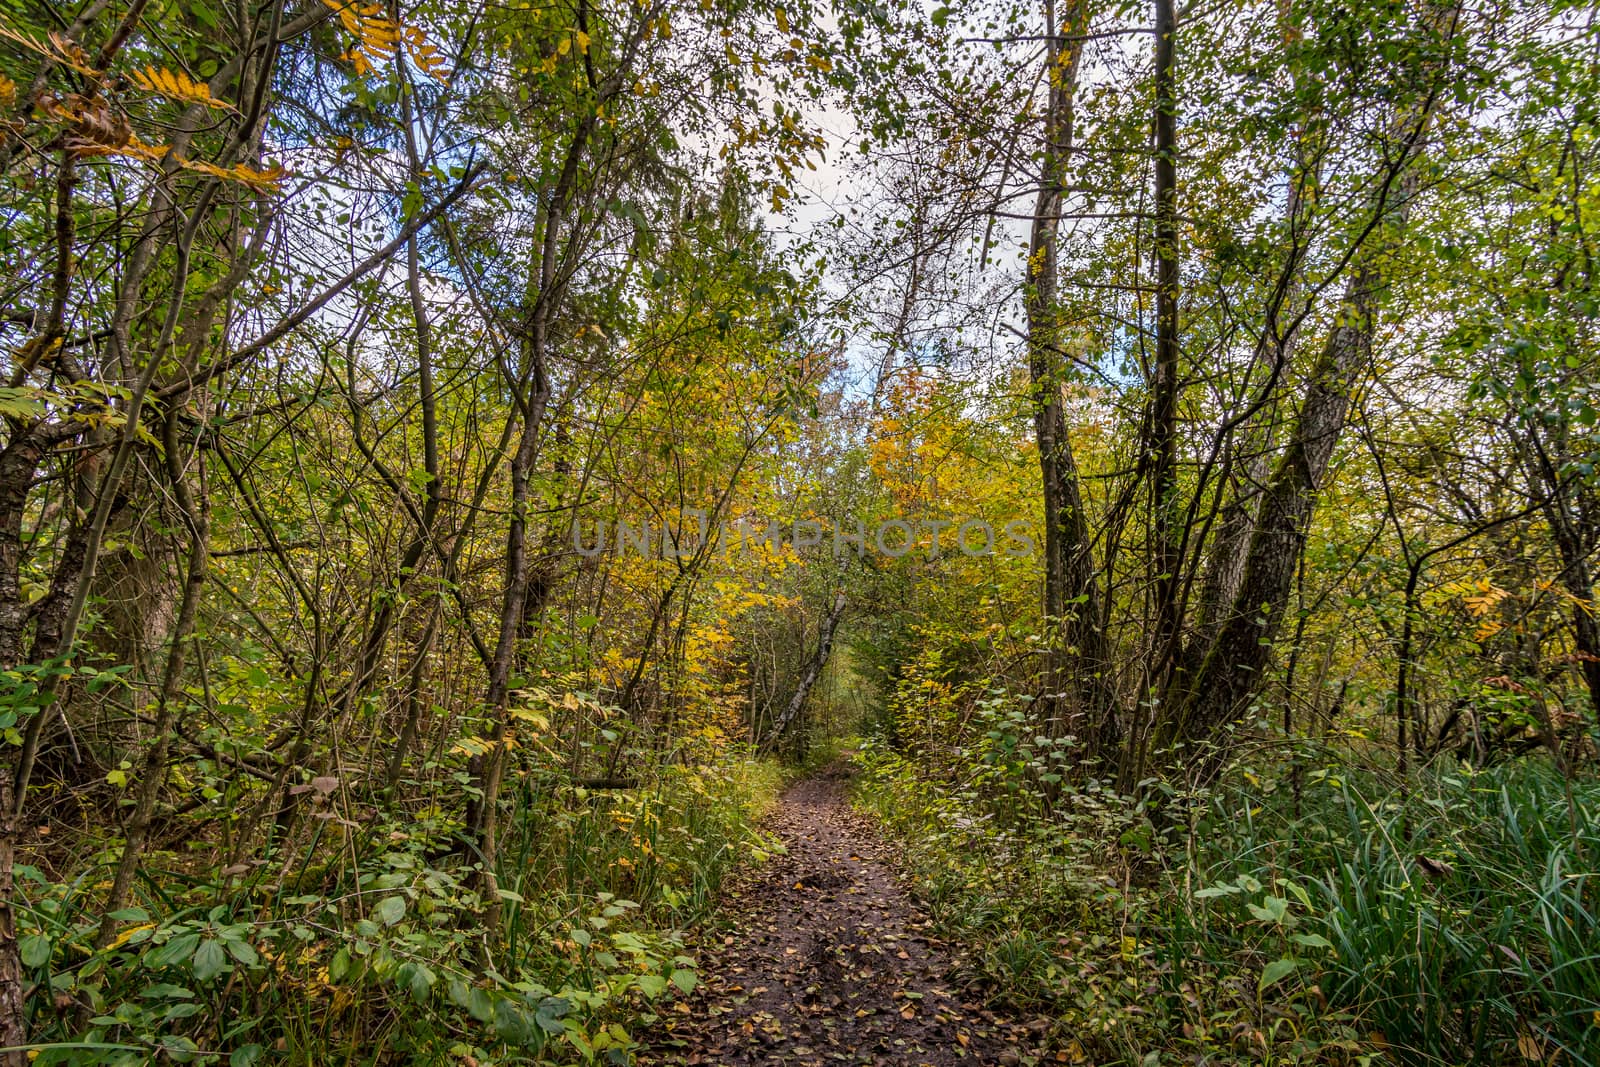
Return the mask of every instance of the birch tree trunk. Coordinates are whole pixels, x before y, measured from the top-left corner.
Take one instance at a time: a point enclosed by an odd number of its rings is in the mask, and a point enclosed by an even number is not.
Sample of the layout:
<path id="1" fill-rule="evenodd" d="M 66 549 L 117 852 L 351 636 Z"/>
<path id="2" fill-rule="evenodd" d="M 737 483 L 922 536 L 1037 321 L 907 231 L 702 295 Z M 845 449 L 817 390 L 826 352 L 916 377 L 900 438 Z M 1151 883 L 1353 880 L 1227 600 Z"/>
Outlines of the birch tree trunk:
<path id="1" fill-rule="evenodd" d="M 809 660 L 800 678 L 795 692 L 785 709 L 775 721 L 762 743 L 762 748 L 770 749 L 799 715 L 816 683 L 819 679 L 831 655 L 832 646 L 837 627 L 843 616 L 847 603 L 846 594 L 841 591 L 836 594 L 832 608 L 822 621 L 817 648 Z"/>

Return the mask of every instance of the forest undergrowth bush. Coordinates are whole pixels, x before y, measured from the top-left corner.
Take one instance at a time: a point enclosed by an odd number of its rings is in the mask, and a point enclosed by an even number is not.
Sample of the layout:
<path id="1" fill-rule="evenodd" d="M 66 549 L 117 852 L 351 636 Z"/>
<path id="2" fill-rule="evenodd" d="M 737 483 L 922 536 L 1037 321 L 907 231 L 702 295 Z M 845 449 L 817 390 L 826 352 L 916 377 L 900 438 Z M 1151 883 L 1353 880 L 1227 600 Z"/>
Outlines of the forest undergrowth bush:
<path id="1" fill-rule="evenodd" d="M 34 1023 L 40 1064 L 225 1063 L 229 1064 L 628 1063 L 635 1033 L 698 981 L 682 932 L 705 914 L 726 871 L 767 846 L 754 824 L 775 796 L 782 774 L 777 765 L 732 751 L 694 765 L 666 763 L 624 790 L 576 787 L 558 768 L 532 769 L 517 779 L 498 871 L 502 938 L 486 944 L 476 918 L 485 905 L 473 869 L 442 810 L 346 809 L 338 782 L 320 778 L 307 783 L 315 829 L 267 862 L 205 868 L 178 853 L 153 854 L 133 905 L 117 916 L 124 928 L 106 948 L 96 948 L 106 857 L 89 857 L 72 873 L 50 877 L 34 866 L 18 865 L 22 956 L 37 984 Z"/>
<path id="2" fill-rule="evenodd" d="M 906 737 L 864 743 L 858 800 L 887 826 L 935 919 L 968 945 L 971 974 L 1004 1004 L 1053 1018 L 1056 1043 L 1069 1061 L 1104 1063 L 1600 1064 L 1600 892 L 1594 871 L 1600 840 L 1600 784 L 1570 782 L 1537 756 L 1484 769 L 1440 762 L 1414 775 L 1403 792 L 1392 769 L 1357 765 L 1350 752 L 1312 743 L 1245 747 L 1212 789 L 1180 795 L 1160 786 L 1141 801 L 1065 773 L 1072 743 L 1052 738 L 1021 701 L 998 691 L 976 701 L 955 745 L 933 751 Z"/>

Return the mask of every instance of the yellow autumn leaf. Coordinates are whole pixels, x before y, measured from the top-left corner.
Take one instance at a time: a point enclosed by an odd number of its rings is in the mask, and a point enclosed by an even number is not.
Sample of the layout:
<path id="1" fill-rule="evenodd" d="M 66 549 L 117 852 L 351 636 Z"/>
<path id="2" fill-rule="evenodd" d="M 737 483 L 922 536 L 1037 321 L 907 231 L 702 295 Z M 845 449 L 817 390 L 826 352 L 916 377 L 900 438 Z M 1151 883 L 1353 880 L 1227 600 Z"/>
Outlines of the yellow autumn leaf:
<path id="1" fill-rule="evenodd" d="M 184 161 L 184 168 L 208 174 L 226 180 L 239 182 L 260 189 L 270 189 L 289 175 L 287 170 L 280 165 L 275 165 L 263 170 L 256 169 L 242 163 L 231 168 L 224 168 L 202 161 Z"/>
<path id="2" fill-rule="evenodd" d="M 123 154 L 131 155 L 140 158 L 144 158 L 154 161 L 165 157 L 170 149 L 170 145 L 153 145 L 142 142 L 135 134 L 122 149 Z"/>
<path id="3" fill-rule="evenodd" d="M 341 58 L 351 62 L 357 73 L 364 75 L 371 72 L 377 62 L 390 60 L 396 55 L 402 38 L 403 27 L 385 15 L 382 6 L 375 4 L 346 3 L 341 0 L 323 0 L 324 5 L 337 13 L 342 25 L 356 40 L 355 46 L 346 51 Z"/>
<path id="4" fill-rule="evenodd" d="M 1463 596 L 1463 601 L 1473 616 L 1482 617 L 1490 611 L 1501 601 L 1510 595 L 1506 590 L 1496 587 L 1486 579 L 1477 581 L 1472 594 Z"/>
<path id="5" fill-rule="evenodd" d="M 412 59 L 423 72 L 438 81 L 445 81 L 447 77 L 446 60 L 425 36 L 420 29 L 414 26 L 408 26 L 403 29 L 408 52 Z"/>
<path id="6" fill-rule="evenodd" d="M 169 145 L 152 145 L 143 142 L 134 134 L 129 138 L 128 142 L 119 146 L 107 144 L 88 144 L 80 145 L 75 148 L 75 154 L 81 157 L 94 156 L 117 156 L 141 159 L 150 162 L 158 162 L 171 150 Z"/>
<path id="7" fill-rule="evenodd" d="M 470 756 L 476 756 L 484 754 L 492 750 L 493 744 L 487 740 L 476 736 L 468 736 L 459 739 L 450 749 L 451 753 Z"/>
<path id="8" fill-rule="evenodd" d="M 143 923 L 129 928 L 118 935 L 108 947 L 111 949 L 116 949 L 127 943 L 132 937 L 140 931 L 152 929 L 157 924 L 151 923 Z"/>
<path id="9" fill-rule="evenodd" d="M 134 71 L 130 76 L 132 81 L 142 89 L 159 94 L 177 102 L 196 103 L 218 110 L 235 110 L 232 106 L 213 97 L 208 86 L 189 77 L 188 73 L 150 66 L 141 71 Z"/>
<path id="10" fill-rule="evenodd" d="M 526 708 L 512 708 L 509 713 L 518 720 L 530 723 L 535 726 L 538 730 L 547 732 L 550 728 L 548 717 Z"/>
<path id="11" fill-rule="evenodd" d="M 780 32 L 785 34 L 789 34 L 789 23 L 786 12 L 782 7 L 775 9 L 775 17 L 777 26 Z"/>

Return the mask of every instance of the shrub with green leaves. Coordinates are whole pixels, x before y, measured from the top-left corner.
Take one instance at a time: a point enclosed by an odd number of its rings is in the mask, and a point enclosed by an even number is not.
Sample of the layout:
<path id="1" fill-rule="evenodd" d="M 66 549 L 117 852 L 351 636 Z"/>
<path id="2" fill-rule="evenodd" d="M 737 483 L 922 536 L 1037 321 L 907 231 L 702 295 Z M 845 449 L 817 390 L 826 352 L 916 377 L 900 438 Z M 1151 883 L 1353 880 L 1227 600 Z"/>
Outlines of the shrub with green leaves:
<path id="1" fill-rule="evenodd" d="M 542 778 L 518 792 L 498 876 L 504 936 L 486 944 L 475 921 L 484 906 L 473 867 L 452 851 L 449 823 L 425 813 L 376 817 L 366 823 L 330 816 L 297 854 L 220 871 L 185 872 L 180 857 L 166 856 L 172 869 L 141 884 L 139 904 L 115 915 L 121 932 L 103 948 L 96 947 L 99 891 L 93 867 L 65 881 L 21 865 L 21 954 L 32 978 L 53 992 L 54 1016 L 35 1018 L 40 1064 L 144 1064 L 154 1059 L 202 1064 L 323 1063 L 331 1053 L 359 1062 L 627 1063 L 637 1027 L 648 1025 L 663 1002 L 691 993 L 699 979 L 682 931 L 704 915 L 724 874 L 738 861 L 761 856 L 770 846 L 754 827 L 781 780 L 777 767 L 732 756 L 696 767 L 666 766 L 635 790 L 593 791 Z"/>

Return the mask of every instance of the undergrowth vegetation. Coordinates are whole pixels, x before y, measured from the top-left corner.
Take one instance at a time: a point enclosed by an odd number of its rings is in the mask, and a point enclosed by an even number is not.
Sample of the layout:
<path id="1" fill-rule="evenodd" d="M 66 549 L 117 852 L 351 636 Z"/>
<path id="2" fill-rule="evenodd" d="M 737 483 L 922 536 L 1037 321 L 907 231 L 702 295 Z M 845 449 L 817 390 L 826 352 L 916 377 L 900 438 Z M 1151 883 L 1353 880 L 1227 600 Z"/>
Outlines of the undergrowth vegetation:
<path id="1" fill-rule="evenodd" d="M 1594 869 L 1600 842 L 1600 784 L 1569 784 L 1545 762 L 1527 759 L 1482 770 L 1444 761 L 1414 776 L 1403 793 L 1394 774 L 1358 766 L 1350 750 L 1302 743 L 1293 758 L 1234 762 L 1211 789 L 1179 793 L 1160 785 L 1137 799 L 1061 775 L 1071 744 L 1055 741 L 1019 700 L 997 690 L 976 703 L 961 743 L 939 752 L 940 773 L 930 775 L 928 753 L 901 755 L 880 739 L 862 744 L 859 798 L 901 843 L 909 870 L 936 919 L 970 946 L 971 975 L 1012 1006 L 1054 1017 L 1057 1042 L 1071 1061 L 1103 1063 L 1228 1063 L 1600 1063 L 1600 889 Z"/>
<path id="2" fill-rule="evenodd" d="M 418 1064 L 622 1062 L 661 1010 L 698 981 L 685 937 L 733 862 L 769 848 L 754 828 L 778 775 L 766 762 L 882 712 L 865 798 L 902 840 L 932 906 L 975 945 L 974 966 L 1015 1009 L 1048 1016 L 1068 1061 L 1597 1063 L 1596 805 L 1600 802 L 1600 185 L 1600 18 L 1578 0 L 1142 0 L 517 0 L 0 0 L 0 1063 Z"/>
<path id="3" fill-rule="evenodd" d="M 483 906 L 447 820 L 437 813 L 343 809 L 335 781 L 312 780 L 316 828 L 272 865 L 246 863 L 216 871 L 175 854 L 152 855 L 135 904 L 115 917 L 125 926 L 105 949 L 95 948 L 100 922 L 94 856 L 78 874 L 50 879 L 33 867 L 18 866 L 23 959 L 37 980 L 53 989 L 55 1014 L 36 1019 L 39 1064 L 172 1062 L 249 1064 L 628 1062 L 636 1033 L 698 982 L 683 931 L 704 916 L 726 871 L 770 848 L 753 824 L 773 798 L 781 776 L 776 764 L 727 753 L 702 764 L 658 766 L 648 782 L 622 790 L 575 787 L 550 768 L 519 778 L 498 871 L 504 936 L 490 943 L 473 920 Z"/>

